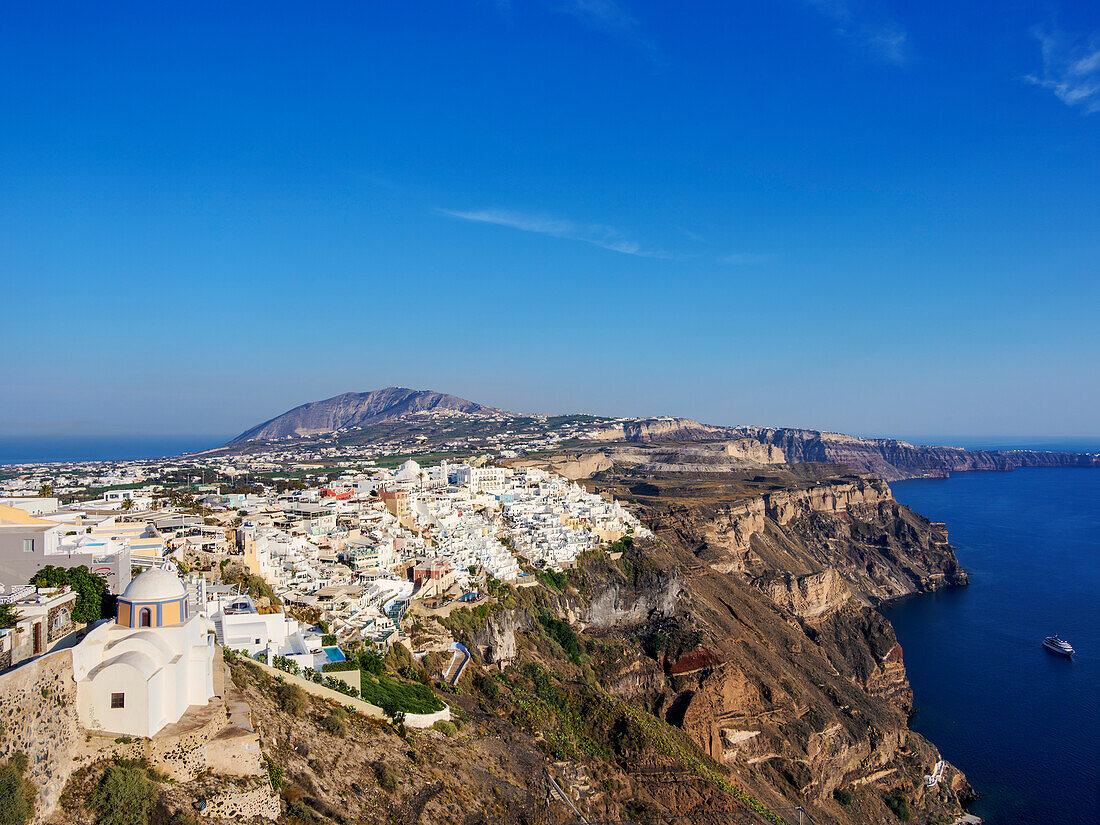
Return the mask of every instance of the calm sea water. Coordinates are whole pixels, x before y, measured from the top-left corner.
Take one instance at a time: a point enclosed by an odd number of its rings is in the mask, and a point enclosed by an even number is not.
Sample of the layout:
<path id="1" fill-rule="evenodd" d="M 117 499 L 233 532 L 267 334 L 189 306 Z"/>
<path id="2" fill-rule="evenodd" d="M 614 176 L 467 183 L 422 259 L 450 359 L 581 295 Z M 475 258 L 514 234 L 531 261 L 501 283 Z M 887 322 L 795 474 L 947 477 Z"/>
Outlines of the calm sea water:
<path id="1" fill-rule="evenodd" d="M 150 459 L 173 456 L 212 448 L 226 443 L 228 436 L 153 436 L 31 437 L 0 437 L 0 465 L 20 463 Z"/>
<path id="2" fill-rule="evenodd" d="M 910 598 L 884 611 L 897 630 L 918 708 L 911 725 L 936 744 L 985 796 L 973 810 L 993 825 L 1029 825 L 1033 823 L 1100 822 L 1100 469 L 1026 469 L 1009 472 L 960 473 L 948 479 L 891 483 L 897 499 L 933 520 L 946 522 L 959 559 L 970 575 L 971 586 L 937 594 Z M 1053 655 L 1041 648 L 1042 638 L 1055 632 L 1071 642 L 1078 652 L 1072 661 Z"/>

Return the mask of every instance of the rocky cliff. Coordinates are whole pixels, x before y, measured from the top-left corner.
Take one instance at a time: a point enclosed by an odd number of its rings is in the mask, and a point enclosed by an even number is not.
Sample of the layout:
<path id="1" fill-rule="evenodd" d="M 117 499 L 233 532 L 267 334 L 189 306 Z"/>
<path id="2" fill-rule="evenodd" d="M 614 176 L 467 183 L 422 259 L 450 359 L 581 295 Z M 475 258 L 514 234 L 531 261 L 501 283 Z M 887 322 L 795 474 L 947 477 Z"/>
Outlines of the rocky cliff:
<path id="1" fill-rule="evenodd" d="M 644 473 L 667 472 L 722 473 L 745 468 L 760 468 L 786 463 L 781 448 L 750 438 L 734 438 L 699 443 L 663 442 L 608 444 L 598 449 L 570 451 L 526 459 L 513 460 L 505 463 L 512 467 L 538 466 L 574 480 L 585 478 L 616 468 Z"/>
<path id="2" fill-rule="evenodd" d="M 928 789 L 922 778 L 940 757 L 934 746 L 907 728 L 912 701 L 901 648 L 887 620 L 873 608 L 885 600 L 968 581 L 948 543 L 946 530 L 895 502 L 885 481 L 821 468 L 809 478 L 780 475 L 723 481 L 671 473 L 649 477 L 640 496 L 637 475 L 600 474 L 589 483 L 627 498 L 658 537 L 661 547 L 647 549 L 634 564 L 682 572 L 678 577 L 650 578 L 639 601 L 656 606 L 675 591 L 676 609 L 653 610 L 639 623 L 636 611 L 621 610 L 620 627 L 631 627 L 658 656 L 664 680 L 658 689 L 633 666 L 622 671 L 668 721 L 682 728 L 709 756 L 730 769 L 770 805 L 805 804 L 816 821 L 867 822 L 891 815 L 882 800 L 889 795 L 904 795 L 911 809 L 928 818 L 959 810 L 959 800 L 949 784 Z M 958 789 L 968 790 L 964 777 L 953 768 L 947 773 Z M 848 793 L 857 801 L 846 807 L 835 800 Z M 622 586 L 615 586 L 616 599 L 623 600 Z"/>
<path id="3" fill-rule="evenodd" d="M 615 465 L 595 473 L 585 484 L 625 499 L 657 536 L 630 546 L 619 559 L 598 553 L 583 557 L 562 583 L 497 594 L 499 602 L 447 619 L 475 653 L 475 668 L 489 668 L 500 679 L 481 703 L 535 740 L 569 782 L 572 802 L 589 818 L 613 821 L 675 811 L 694 816 L 748 809 L 778 811 L 801 805 L 812 822 L 867 823 L 894 820 L 886 800 L 904 799 L 915 822 L 951 821 L 968 789 L 964 775 L 949 766 L 944 782 L 931 788 L 923 779 L 941 757 L 934 745 L 907 728 L 913 700 L 898 639 L 875 605 L 896 597 L 966 583 L 943 527 L 896 503 L 886 482 L 833 466 L 803 465 L 737 473 L 651 472 L 636 466 Z M 475 691 L 487 691 L 482 677 L 475 677 Z M 782 814 L 759 815 L 779 824 Z"/>
<path id="4" fill-rule="evenodd" d="M 593 438 L 600 440 L 623 440 L 631 442 L 671 441 L 703 441 L 717 439 L 727 436 L 730 428 L 704 424 L 690 419 L 678 417 L 665 417 L 661 418 L 641 419 L 622 421 L 593 433 Z"/>
<path id="5" fill-rule="evenodd" d="M 820 462 L 844 465 L 856 471 L 872 473 L 888 481 L 919 477 L 947 477 L 950 473 L 974 470 L 1010 470 L 1020 467 L 1100 467 L 1100 456 L 1088 454 L 1014 450 L 970 450 L 949 446 L 921 446 L 894 439 L 871 439 L 804 429 L 737 427 L 732 431 L 741 436 L 779 447 L 791 463 Z"/>

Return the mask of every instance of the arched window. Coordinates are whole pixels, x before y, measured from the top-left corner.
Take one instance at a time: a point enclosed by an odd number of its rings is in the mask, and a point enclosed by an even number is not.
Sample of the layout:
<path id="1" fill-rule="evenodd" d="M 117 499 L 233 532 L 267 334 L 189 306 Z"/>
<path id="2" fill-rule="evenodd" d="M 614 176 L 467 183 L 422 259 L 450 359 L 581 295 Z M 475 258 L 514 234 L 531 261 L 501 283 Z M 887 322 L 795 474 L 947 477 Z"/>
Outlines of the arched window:
<path id="1" fill-rule="evenodd" d="M 71 613 L 69 609 L 63 607 L 57 611 L 52 621 L 51 631 L 56 632 L 65 629 L 71 622 Z"/>
<path id="2" fill-rule="evenodd" d="M 152 627 L 152 614 L 150 608 L 142 608 L 139 613 L 139 627 Z"/>

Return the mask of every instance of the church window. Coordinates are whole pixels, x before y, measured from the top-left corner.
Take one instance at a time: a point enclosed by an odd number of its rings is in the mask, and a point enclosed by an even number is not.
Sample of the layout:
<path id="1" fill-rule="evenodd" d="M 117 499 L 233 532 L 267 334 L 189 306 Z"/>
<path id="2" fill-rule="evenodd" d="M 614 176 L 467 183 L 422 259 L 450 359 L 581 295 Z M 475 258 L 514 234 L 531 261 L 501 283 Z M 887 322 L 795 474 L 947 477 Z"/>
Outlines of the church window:
<path id="1" fill-rule="evenodd" d="M 125 707 L 125 694 L 120 692 L 111 694 L 111 709 L 121 709 Z"/>
<path id="2" fill-rule="evenodd" d="M 152 627 L 152 616 L 150 608 L 142 608 L 139 614 L 139 627 Z"/>

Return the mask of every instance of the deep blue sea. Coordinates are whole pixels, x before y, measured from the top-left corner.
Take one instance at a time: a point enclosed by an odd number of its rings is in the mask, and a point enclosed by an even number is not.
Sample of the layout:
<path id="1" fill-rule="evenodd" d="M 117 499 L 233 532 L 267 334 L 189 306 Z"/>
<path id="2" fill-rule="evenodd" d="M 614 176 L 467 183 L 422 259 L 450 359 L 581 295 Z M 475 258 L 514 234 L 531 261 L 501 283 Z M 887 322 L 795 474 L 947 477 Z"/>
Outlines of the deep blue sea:
<path id="1" fill-rule="evenodd" d="M 151 459 L 178 455 L 217 447 L 227 442 L 230 437 L 212 436 L 52 436 L 48 437 L 30 436 L 0 436 L 0 465 L 21 463 Z"/>
<path id="2" fill-rule="evenodd" d="M 1100 469 L 1023 469 L 1010 472 L 959 473 L 946 480 L 922 480 L 891 483 L 896 498 L 932 520 L 945 522 L 959 559 L 970 575 L 970 587 L 910 598 L 884 611 L 897 631 L 918 708 L 911 725 L 937 745 L 946 758 L 961 769 L 983 797 L 972 810 L 993 825 L 1100 822 Z M 1078 650 L 1072 661 L 1057 657 L 1041 648 L 1042 638 L 1057 632 Z"/>

